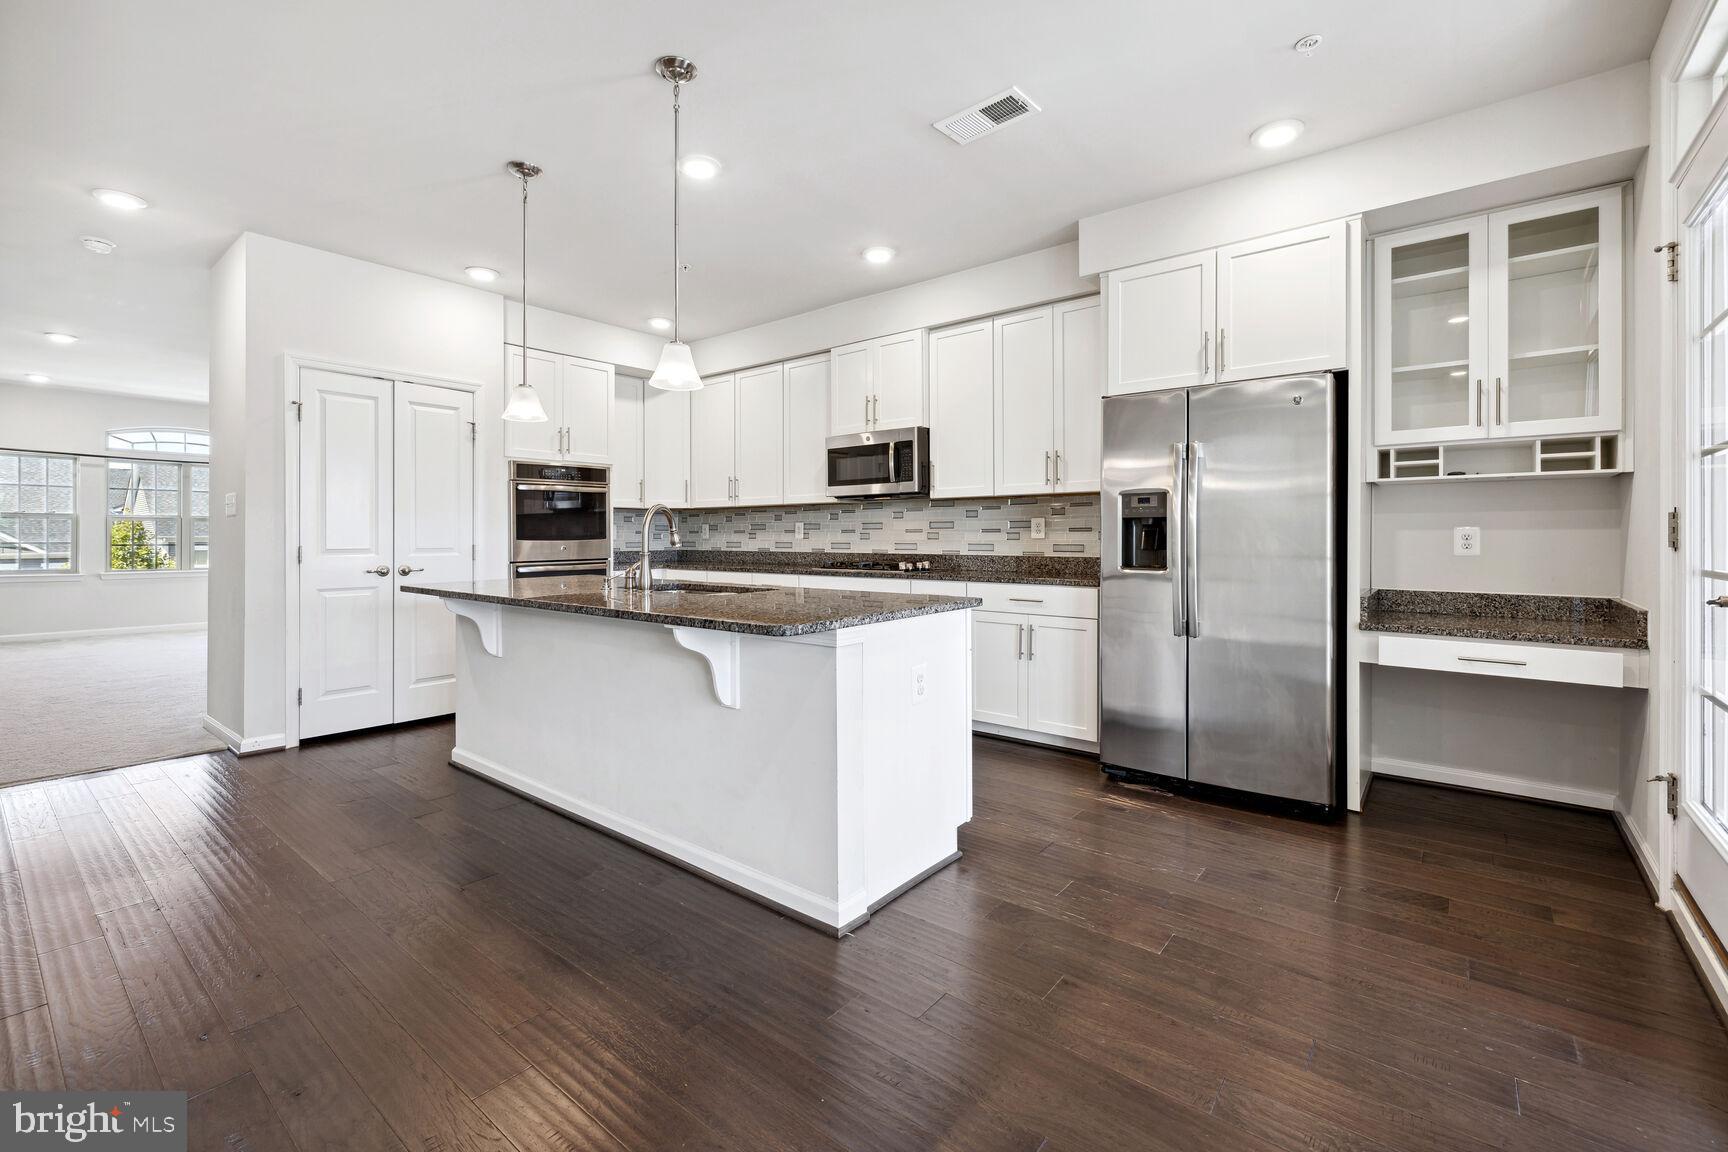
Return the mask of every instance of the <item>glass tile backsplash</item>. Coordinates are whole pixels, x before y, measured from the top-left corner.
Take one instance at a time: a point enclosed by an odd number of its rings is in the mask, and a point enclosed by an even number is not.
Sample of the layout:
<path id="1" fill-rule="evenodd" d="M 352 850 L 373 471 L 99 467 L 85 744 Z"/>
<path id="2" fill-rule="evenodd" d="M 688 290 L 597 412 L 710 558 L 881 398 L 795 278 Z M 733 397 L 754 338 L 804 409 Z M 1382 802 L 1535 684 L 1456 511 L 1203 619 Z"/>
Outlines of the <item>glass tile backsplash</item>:
<path id="1" fill-rule="evenodd" d="M 797 507 L 692 509 L 675 512 L 684 548 L 768 551 L 887 552 L 1098 556 L 1100 526 L 1098 496 L 1034 496 L 971 501 L 904 499 L 850 502 Z M 641 509 L 618 509 L 614 515 L 614 547 L 627 550 L 641 548 Z M 656 519 L 652 544 L 657 548 L 669 546 L 664 519 Z M 1044 538 L 1033 537 L 1033 520 L 1043 519 Z"/>

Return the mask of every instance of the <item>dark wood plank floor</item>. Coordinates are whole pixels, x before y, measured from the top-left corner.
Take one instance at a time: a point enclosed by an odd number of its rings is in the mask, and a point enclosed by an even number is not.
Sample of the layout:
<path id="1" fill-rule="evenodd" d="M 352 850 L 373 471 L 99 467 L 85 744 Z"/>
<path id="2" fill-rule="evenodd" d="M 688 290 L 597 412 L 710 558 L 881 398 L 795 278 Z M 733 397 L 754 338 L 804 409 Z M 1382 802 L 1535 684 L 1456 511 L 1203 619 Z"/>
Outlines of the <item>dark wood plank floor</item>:
<path id="1" fill-rule="evenodd" d="M 17 788 L 0 795 L 0 1080 L 13 1087 L 188 1089 L 195 1149 L 518 1149 L 1081 1150 L 1556 1150 L 1728 1147 L 1728 1038 L 1607 818 L 1382 780 L 1366 816 L 1325 828 L 1109 785 L 1082 759 L 990 740 L 977 741 L 976 819 L 962 833 L 965 858 L 899 900 L 851 938 L 837 942 L 445 765 L 451 728 L 435 723 L 252 758 L 202 757 Z"/>

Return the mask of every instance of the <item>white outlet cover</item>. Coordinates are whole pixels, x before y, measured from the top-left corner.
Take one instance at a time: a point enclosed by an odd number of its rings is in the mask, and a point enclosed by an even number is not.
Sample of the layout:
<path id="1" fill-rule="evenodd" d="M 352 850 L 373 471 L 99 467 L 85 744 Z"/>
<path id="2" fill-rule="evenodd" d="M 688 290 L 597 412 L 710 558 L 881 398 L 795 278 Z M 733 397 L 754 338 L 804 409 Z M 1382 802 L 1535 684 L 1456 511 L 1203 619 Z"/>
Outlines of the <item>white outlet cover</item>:
<path id="1" fill-rule="evenodd" d="M 230 492 L 225 494 L 223 500 L 224 516 L 232 517 L 237 515 L 238 503 L 237 493 Z"/>
<path id="2" fill-rule="evenodd" d="M 1033 539 L 1044 539 L 1046 535 L 1045 526 L 1045 521 L 1043 517 L 1034 517 L 1031 521 L 1031 535 Z"/>
<path id="3" fill-rule="evenodd" d="M 928 696 L 927 664 L 920 663 L 911 667 L 911 702 L 915 705 L 924 703 Z"/>
<path id="4" fill-rule="evenodd" d="M 1482 548 L 1481 528 L 1472 526 L 1459 526 L 1454 528 L 1453 547 L 1454 556 L 1472 557 L 1481 555 Z"/>
<path id="5" fill-rule="evenodd" d="M 794 531 L 795 539 L 803 539 L 805 536 L 805 525 L 801 520 L 794 523 Z"/>

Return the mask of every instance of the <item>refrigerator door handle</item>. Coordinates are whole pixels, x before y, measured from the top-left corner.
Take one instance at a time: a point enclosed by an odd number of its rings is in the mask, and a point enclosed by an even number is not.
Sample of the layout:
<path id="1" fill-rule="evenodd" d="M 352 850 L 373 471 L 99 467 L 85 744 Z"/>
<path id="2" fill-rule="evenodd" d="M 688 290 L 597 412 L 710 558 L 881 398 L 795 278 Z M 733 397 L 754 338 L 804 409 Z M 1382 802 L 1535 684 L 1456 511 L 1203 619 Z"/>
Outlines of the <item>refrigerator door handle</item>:
<path id="1" fill-rule="evenodd" d="M 1203 474 L 1204 453 L 1202 444 L 1196 440 L 1188 446 L 1188 475 L 1185 486 L 1187 520 L 1184 536 L 1184 567 L 1183 576 L 1187 584 L 1184 594 L 1186 625 L 1186 636 L 1199 637 L 1198 568 L 1200 537 L 1199 498 Z"/>
<path id="2" fill-rule="evenodd" d="M 1185 528 L 1187 479 L 1187 444 L 1173 443 L 1171 447 L 1173 488 L 1167 523 L 1170 527 L 1166 568 L 1170 575 L 1172 607 L 1172 631 L 1174 636 L 1186 636 L 1188 631 L 1185 570 L 1186 532 Z"/>

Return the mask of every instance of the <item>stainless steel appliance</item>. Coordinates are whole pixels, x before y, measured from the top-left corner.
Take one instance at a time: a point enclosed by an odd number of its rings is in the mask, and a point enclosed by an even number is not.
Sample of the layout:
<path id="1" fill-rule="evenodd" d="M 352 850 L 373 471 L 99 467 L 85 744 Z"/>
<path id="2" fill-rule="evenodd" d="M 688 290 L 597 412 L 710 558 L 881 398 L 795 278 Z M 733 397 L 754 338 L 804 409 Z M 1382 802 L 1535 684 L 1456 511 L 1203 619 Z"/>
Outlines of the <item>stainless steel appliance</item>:
<path id="1" fill-rule="evenodd" d="M 1120 779 L 1221 789 L 1331 813 L 1342 804 L 1339 701 L 1340 625 L 1340 460 L 1337 426 L 1345 383 L 1342 374 L 1318 374 L 1107 398 L 1103 403 L 1103 529 L 1100 602 L 1101 758 L 1108 773 Z"/>
<path id="2" fill-rule="evenodd" d="M 606 573 L 611 552 L 611 510 L 608 469 L 603 466 L 575 466 L 516 461 L 510 463 L 509 490 L 512 576 Z"/>
<path id="3" fill-rule="evenodd" d="M 929 430 L 924 427 L 876 430 L 827 438 L 827 495 L 839 498 L 854 498 L 893 495 L 923 495 L 929 492 Z"/>

